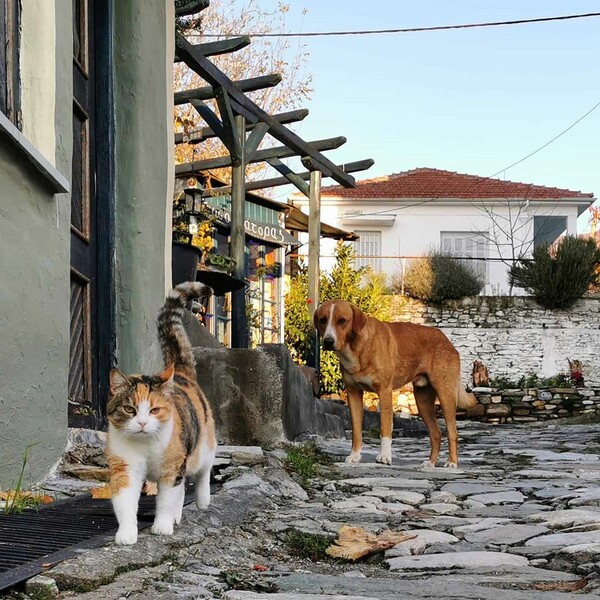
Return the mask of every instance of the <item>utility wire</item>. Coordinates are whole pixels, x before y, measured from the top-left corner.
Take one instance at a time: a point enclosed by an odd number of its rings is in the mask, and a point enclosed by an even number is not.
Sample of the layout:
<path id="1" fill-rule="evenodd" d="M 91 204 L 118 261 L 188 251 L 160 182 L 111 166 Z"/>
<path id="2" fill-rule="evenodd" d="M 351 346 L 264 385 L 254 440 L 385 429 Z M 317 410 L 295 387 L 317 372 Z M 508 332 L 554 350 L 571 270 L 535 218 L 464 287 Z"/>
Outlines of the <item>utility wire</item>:
<path id="1" fill-rule="evenodd" d="M 542 145 L 536 149 L 520 159 L 501 169 L 495 173 L 486 177 L 482 177 L 473 183 L 469 191 L 477 186 L 477 185 L 502 173 L 525 161 L 550 145 L 561 137 L 573 128 L 579 123 L 595 111 L 600 105 L 600 101 L 566 128 Z M 386 214 L 390 213 L 395 214 L 399 211 L 429 203 L 437 200 L 440 198 L 429 198 L 413 204 L 367 213 L 361 213 L 361 216 L 373 216 L 381 214 Z"/>
<path id="2" fill-rule="evenodd" d="M 213 34 L 207 33 L 186 35 L 186 37 L 203 37 L 208 38 L 221 37 L 240 36 L 247 35 L 251 37 L 262 38 L 314 37 L 362 35 L 414 33 L 460 29 L 467 29 L 537 23 L 599 17 L 600 13 L 584 13 L 550 17 L 504 21 L 437 26 L 406 28 L 371 30 L 335 31 L 313 32 L 247 33 L 232 33 L 225 36 L 222 34 Z"/>

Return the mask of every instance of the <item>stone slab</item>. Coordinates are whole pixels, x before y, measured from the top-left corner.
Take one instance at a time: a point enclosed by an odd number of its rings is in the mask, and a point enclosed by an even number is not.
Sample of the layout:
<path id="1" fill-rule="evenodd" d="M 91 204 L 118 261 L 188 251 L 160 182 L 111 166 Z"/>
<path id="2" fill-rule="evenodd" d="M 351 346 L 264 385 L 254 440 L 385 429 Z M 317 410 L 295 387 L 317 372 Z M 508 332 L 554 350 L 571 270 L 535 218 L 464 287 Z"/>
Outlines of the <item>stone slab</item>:
<path id="1" fill-rule="evenodd" d="M 485 545 L 492 544 L 499 545 L 504 544 L 511 545 L 523 542 L 531 538 L 547 533 L 548 529 L 544 526 L 540 525 L 505 524 L 475 532 L 465 534 L 465 539 L 470 542 L 483 544 Z"/>
<path id="2" fill-rule="evenodd" d="M 385 561 L 391 571 L 405 571 L 409 570 L 428 571 L 455 569 L 482 569 L 499 570 L 527 566 L 529 560 L 522 556 L 497 552 L 456 552 L 458 553 L 435 554 L 419 556 L 401 557 L 392 558 Z"/>

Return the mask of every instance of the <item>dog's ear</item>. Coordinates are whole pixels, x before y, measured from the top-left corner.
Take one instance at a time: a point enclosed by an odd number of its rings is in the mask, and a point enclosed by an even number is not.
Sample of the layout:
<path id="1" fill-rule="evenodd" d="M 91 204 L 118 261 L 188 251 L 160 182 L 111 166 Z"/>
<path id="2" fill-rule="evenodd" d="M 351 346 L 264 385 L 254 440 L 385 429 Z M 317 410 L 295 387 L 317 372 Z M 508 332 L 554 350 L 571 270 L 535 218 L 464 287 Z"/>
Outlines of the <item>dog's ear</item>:
<path id="1" fill-rule="evenodd" d="M 358 334 L 363 329 L 366 324 L 366 316 L 356 305 L 352 305 L 353 318 L 352 327 L 354 333 Z"/>
<path id="2" fill-rule="evenodd" d="M 318 327 L 319 311 L 320 307 L 317 307 L 315 310 L 313 317 L 313 323 L 315 328 L 315 330 L 316 328 L 318 333 Z"/>

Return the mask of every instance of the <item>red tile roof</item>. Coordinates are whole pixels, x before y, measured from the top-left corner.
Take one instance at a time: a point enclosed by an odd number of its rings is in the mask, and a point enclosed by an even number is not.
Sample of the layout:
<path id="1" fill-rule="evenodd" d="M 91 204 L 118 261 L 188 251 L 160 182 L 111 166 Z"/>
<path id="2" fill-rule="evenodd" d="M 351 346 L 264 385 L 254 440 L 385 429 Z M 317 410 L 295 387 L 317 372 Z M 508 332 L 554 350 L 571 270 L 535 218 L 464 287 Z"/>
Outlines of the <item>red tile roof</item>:
<path id="1" fill-rule="evenodd" d="M 418 168 L 412 170 L 380 177 L 358 181 L 355 188 L 345 188 L 341 186 L 331 186 L 322 188 L 322 196 L 359 199 L 394 198 L 433 198 L 480 199 L 489 198 L 550 199 L 567 198 L 593 200 L 593 194 L 563 189 L 483 177 L 430 168 Z"/>

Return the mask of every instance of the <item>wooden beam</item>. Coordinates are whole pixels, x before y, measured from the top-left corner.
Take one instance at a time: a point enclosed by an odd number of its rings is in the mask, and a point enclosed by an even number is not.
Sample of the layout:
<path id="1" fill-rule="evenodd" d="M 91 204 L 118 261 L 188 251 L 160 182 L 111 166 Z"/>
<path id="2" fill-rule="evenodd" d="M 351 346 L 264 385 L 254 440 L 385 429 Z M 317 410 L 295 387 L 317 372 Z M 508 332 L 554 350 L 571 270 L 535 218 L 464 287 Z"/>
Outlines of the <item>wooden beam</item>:
<path id="1" fill-rule="evenodd" d="M 253 191 L 291 184 L 290 180 L 285 177 L 279 177 L 277 178 L 271 178 L 252 181 L 246 183 L 246 191 Z M 339 165 L 337 166 L 348 173 L 363 171 L 369 169 L 374 163 L 374 159 L 367 159 L 363 160 Z M 232 190 L 230 186 L 225 186 L 221 187 L 203 190 L 202 197 L 208 197 L 228 193 Z M 304 181 L 310 179 L 310 172 L 295 173 L 297 177 Z M 270 160 L 266 161 L 270 164 Z"/>
<path id="2" fill-rule="evenodd" d="M 277 86 L 282 80 L 281 74 L 270 74 L 270 75 L 255 77 L 234 82 L 242 92 L 249 92 Z M 187 103 L 193 100 L 207 100 L 215 98 L 215 90 L 213 86 L 204 87 L 181 91 L 174 94 L 174 104 L 179 105 Z"/>
<path id="3" fill-rule="evenodd" d="M 355 181 L 352 176 L 340 170 L 337 166 L 304 140 L 281 124 L 247 97 L 223 72 L 200 53 L 196 51 L 193 46 L 181 34 L 177 33 L 175 42 L 178 55 L 197 73 L 206 80 L 208 84 L 214 87 L 220 85 L 231 95 L 232 100 L 269 126 L 270 135 L 278 140 L 299 156 L 309 156 L 331 171 L 331 175 L 337 182 L 346 187 L 354 187 Z"/>
<path id="4" fill-rule="evenodd" d="M 241 37 L 230 38 L 218 41 L 198 44 L 193 46 L 206 57 L 225 54 L 237 51 L 246 47 L 251 43 L 251 37 L 246 35 Z M 175 54 L 175 62 L 181 62 L 181 59 Z"/>
<path id="5" fill-rule="evenodd" d="M 224 134 L 223 142 L 230 152 L 230 160 L 233 167 L 239 166 L 243 160 L 243 155 L 242 147 L 239 140 L 243 137 L 245 140 L 245 122 L 244 125 L 244 130 L 240 132 L 237 131 L 237 124 L 233 110 L 229 101 L 229 95 L 222 87 L 218 86 L 215 89 L 216 100 L 219 108 Z"/>
<path id="6" fill-rule="evenodd" d="M 264 123 L 258 123 L 245 141 L 245 147 L 244 158 L 247 162 L 251 160 L 255 154 L 261 142 L 268 132 L 268 126 Z"/>
<path id="7" fill-rule="evenodd" d="M 194 100 L 191 103 L 196 110 L 204 120 L 211 128 L 221 140 L 225 140 L 226 137 L 226 133 L 223 127 L 223 123 L 212 109 L 212 108 L 200 101 Z"/>
<path id="8" fill-rule="evenodd" d="M 317 160 L 310 156 L 305 156 L 301 158 L 302 164 L 310 171 L 319 171 L 323 176 L 328 177 L 332 177 L 332 171 L 327 167 L 319 160 Z"/>
<path id="9" fill-rule="evenodd" d="M 202 11 L 208 7 L 210 3 L 210 0 L 175 0 L 175 14 L 177 17 L 186 16 L 198 13 Z"/>
<path id="10" fill-rule="evenodd" d="M 309 198 L 309 185 L 290 168 L 277 158 L 267 159 L 267 163 L 280 173 L 281 173 L 286 181 L 292 184 L 302 193 Z"/>
<path id="11" fill-rule="evenodd" d="M 187 177 L 194 174 L 195 172 L 231 166 L 231 157 L 226 156 L 212 158 L 196 161 L 192 163 L 187 163 L 176 165 L 175 170 L 176 177 Z M 278 146 L 276 147 L 263 149 L 256 152 L 254 157 L 249 162 L 261 162 L 269 158 L 286 158 L 296 155 L 295 151 L 285 146 Z M 321 150 L 329 150 L 338 148 L 345 143 L 346 138 L 340 137 L 314 141 L 306 144 L 311 146 L 311 150 L 317 153 Z M 270 128 L 268 133 L 272 134 Z M 336 170 L 340 170 L 336 166 Z"/>
<path id="12" fill-rule="evenodd" d="M 191 131 L 187 133 L 180 132 L 175 134 L 175 144 L 187 143 L 196 144 L 210 138 L 219 137 L 210 127 L 203 127 Z M 272 116 L 282 124 L 302 121 L 309 113 L 308 109 L 301 109 L 280 113 Z M 248 123 L 246 126 L 246 131 L 252 131 L 256 125 L 255 123 Z M 194 105 L 194 100 L 191 104 Z"/>
<path id="13" fill-rule="evenodd" d="M 233 272 L 234 277 L 244 280 L 246 275 L 245 270 L 245 173 L 246 169 L 245 152 L 245 124 L 243 116 L 235 116 L 235 122 L 238 139 L 238 144 L 241 149 L 241 161 L 232 167 L 232 183 L 231 204 L 230 255 L 236 262 Z M 247 322 L 245 288 L 232 293 L 232 348 L 247 348 L 249 344 L 249 339 Z"/>

